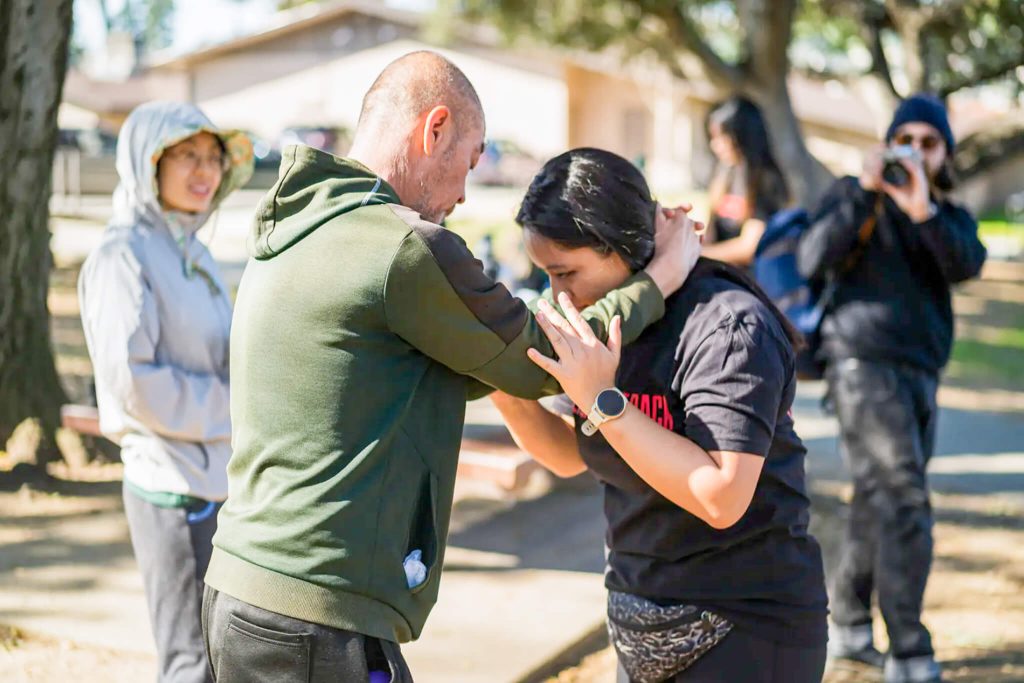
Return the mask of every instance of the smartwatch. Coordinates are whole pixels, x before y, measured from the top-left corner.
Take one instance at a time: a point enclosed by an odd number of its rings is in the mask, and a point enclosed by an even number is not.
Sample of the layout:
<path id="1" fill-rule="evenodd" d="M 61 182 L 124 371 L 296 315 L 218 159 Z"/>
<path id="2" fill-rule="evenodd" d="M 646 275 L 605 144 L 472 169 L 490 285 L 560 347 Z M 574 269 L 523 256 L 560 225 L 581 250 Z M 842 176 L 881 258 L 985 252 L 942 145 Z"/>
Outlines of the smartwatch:
<path id="1" fill-rule="evenodd" d="M 586 436 L 592 436 L 602 424 L 620 417 L 624 414 L 628 403 L 623 393 L 618 389 L 613 387 L 601 391 L 596 398 L 586 420 L 581 427 L 582 433 Z"/>

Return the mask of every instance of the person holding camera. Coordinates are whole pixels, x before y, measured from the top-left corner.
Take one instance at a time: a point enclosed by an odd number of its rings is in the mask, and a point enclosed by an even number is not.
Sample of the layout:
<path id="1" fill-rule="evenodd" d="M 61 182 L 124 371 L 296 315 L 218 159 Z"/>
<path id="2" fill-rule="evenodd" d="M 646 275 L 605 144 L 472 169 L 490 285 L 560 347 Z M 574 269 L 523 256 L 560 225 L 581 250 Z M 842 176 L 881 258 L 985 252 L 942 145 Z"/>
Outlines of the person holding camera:
<path id="1" fill-rule="evenodd" d="M 922 683 L 942 680 L 929 632 L 921 622 L 922 602 L 933 553 L 931 512 L 925 469 L 934 449 L 939 375 L 949 358 L 954 333 L 950 286 L 978 275 L 986 256 L 974 218 L 946 195 L 953 187 L 951 161 L 955 143 L 943 103 L 921 93 L 902 101 L 886 134 L 886 145 L 869 155 L 860 178 L 840 178 L 825 196 L 799 246 L 798 261 L 801 272 L 814 282 L 836 281 L 836 290 L 821 325 L 821 351 L 827 364 L 826 377 L 840 424 L 841 446 L 850 467 L 854 488 L 848 527 L 832 586 L 831 605 L 834 624 L 830 638 L 830 656 L 884 666 L 886 683 Z M 875 594 L 891 643 L 887 658 L 872 645 L 871 594 Z"/>

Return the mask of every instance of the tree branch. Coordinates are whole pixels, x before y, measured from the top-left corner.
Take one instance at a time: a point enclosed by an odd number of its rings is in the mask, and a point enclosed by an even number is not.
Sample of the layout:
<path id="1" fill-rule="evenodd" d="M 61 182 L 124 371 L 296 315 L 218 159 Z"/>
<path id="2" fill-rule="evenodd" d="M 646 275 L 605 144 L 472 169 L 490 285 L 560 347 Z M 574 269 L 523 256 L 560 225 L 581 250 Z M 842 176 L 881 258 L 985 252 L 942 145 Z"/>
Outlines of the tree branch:
<path id="1" fill-rule="evenodd" d="M 109 34 L 113 27 L 112 20 L 106 0 L 97 0 L 106 33 Z"/>
<path id="2" fill-rule="evenodd" d="M 872 62 L 871 72 L 878 76 L 886 86 L 896 97 L 901 97 L 893 81 L 891 70 L 882 41 L 883 22 L 866 17 L 867 10 L 863 19 L 863 36 L 871 54 Z"/>
<path id="3" fill-rule="evenodd" d="M 928 85 L 925 79 L 927 75 L 926 57 L 922 32 L 927 15 L 919 7 L 909 7 L 900 0 L 885 0 L 885 7 L 894 28 L 900 37 L 904 56 L 904 69 L 910 84 L 910 90 L 914 92 L 926 89 Z"/>
<path id="4" fill-rule="evenodd" d="M 641 0 L 634 0 L 633 4 L 637 5 L 644 11 L 656 16 L 664 22 L 670 40 L 697 58 L 703 66 L 709 79 L 717 86 L 733 90 L 739 89 L 747 77 L 742 69 L 728 63 L 719 56 L 701 36 L 680 3 L 655 3 L 652 7 Z"/>
<path id="5" fill-rule="evenodd" d="M 963 10 L 968 5 L 968 0 L 947 0 L 946 2 L 921 5 L 917 10 L 905 10 L 912 11 L 920 15 L 924 25 L 930 24 L 936 22 L 950 19 Z"/>
<path id="6" fill-rule="evenodd" d="M 958 142 L 954 160 L 956 173 L 962 181 L 981 174 L 991 169 L 1000 163 L 1018 155 L 1024 154 L 1024 127 L 1018 123 L 999 126 L 993 130 L 986 130 L 971 135 Z"/>
<path id="7" fill-rule="evenodd" d="M 856 24 L 859 36 L 871 56 L 871 66 L 864 75 L 873 75 L 880 79 L 891 94 L 897 98 L 901 97 L 893 81 L 891 68 L 882 41 L 883 30 L 895 28 L 886 8 L 873 2 L 864 2 L 860 0 L 821 0 L 822 7 L 827 17 L 840 16 Z"/>
<path id="8" fill-rule="evenodd" d="M 1008 74 L 1019 66 L 1024 65 L 1024 55 L 1013 60 L 991 65 L 983 69 L 979 69 L 972 78 L 963 77 L 952 81 L 937 89 L 937 94 L 944 99 L 953 93 L 967 87 L 971 87 L 991 81 Z"/>
<path id="9" fill-rule="evenodd" d="M 653 52 L 658 59 L 669 71 L 673 76 L 682 80 L 687 80 L 693 75 L 686 73 L 678 58 L 678 51 L 675 45 L 663 35 L 652 31 L 646 31 L 641 28 L 637 35 L 638 42 Z"/>

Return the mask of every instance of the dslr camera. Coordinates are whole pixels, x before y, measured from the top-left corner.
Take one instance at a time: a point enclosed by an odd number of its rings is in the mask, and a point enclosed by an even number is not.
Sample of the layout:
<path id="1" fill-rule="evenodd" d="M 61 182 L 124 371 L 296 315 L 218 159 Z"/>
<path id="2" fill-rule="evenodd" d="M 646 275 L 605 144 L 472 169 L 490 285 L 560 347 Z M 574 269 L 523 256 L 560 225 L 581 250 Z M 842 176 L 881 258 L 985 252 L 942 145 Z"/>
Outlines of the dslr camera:
<path id="1" fill-rule="evenodd" d="M 898 145 L 887 148 L 883 154 L 883 164 L 882 177 L 888 183 L 895 186 L 904 186 L 910 181 L 910 174 L 902 163 L 903 159 L 913 164 L 921 164 L 922 160 L 916 149 L 909 145 Z"/>

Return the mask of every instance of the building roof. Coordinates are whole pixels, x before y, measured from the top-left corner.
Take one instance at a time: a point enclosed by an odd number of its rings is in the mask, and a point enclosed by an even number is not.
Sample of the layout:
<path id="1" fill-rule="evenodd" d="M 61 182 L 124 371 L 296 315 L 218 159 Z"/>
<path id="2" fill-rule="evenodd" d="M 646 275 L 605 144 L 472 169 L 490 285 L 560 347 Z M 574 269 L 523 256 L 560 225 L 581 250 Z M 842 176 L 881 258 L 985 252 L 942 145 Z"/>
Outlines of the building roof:
<path id="1" fill-rule="evenodd" d="M 263 29 L 250 34 L 236 37 L 184 54 L 172 54 L 167 51 L 154 52 L 147 65 L 154 69 L 182 69 L 208 61 L 229 53 L 254 47 L 316 26 L 324 22 L 356 14 L 374 17 L 398 24 L 416 28 L 422 25 L 423 13 L 392 8 L 371 0 L 336 0 L 329 2 L 309 3 L 275 13 Z"/>
<path id="2" fill-rule="evenodd" d="M 164 52 L 153 54 L 148 66 L 155 71 L 182 71 L 240 50 L 246 50 L 318 26 L 322 23 L 358 14 L 412 28 L 421 28 L 425 17 L 422 12 L 396 9 L 371 0 L 334 0 L 329 2 L 309 3 L 276 13 L 262 30 L 205 47 L 186 54 L 174 55 Z M 495 27 L 478 25 L 463 26 L 456 30 L 459 40 L 452 48 L 457 50 L 461 46 L 501 50 L 502 61 L 514 61 L 524 68 L 543 66 L 548 69 L 555 62 L 652 85 L 664 82 L 665 71 L 652 59 L 633 60 L 627 66 L 623 55 L 611 49 L 597 53 L 532 45 L 529 50 L 510 48 L 502 44 L 501 36 Z M 788 80 L 795 111 L 800 119 L 823 126 L 870 136 L 878 134 L 879 117 L 854 90 L 839 82 L 823 82 L 792 73 Z M 725 95 L 705 81 L 675 79 L 683 94 L 704 102 L 712 102 Z"/>

